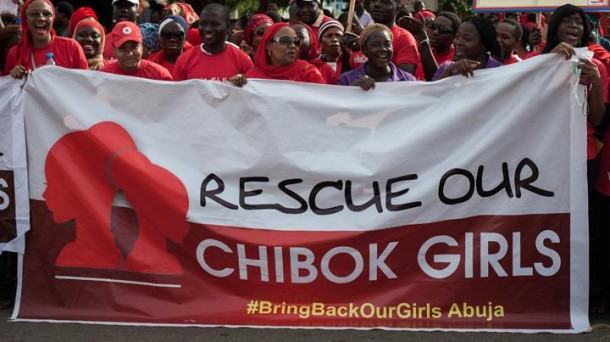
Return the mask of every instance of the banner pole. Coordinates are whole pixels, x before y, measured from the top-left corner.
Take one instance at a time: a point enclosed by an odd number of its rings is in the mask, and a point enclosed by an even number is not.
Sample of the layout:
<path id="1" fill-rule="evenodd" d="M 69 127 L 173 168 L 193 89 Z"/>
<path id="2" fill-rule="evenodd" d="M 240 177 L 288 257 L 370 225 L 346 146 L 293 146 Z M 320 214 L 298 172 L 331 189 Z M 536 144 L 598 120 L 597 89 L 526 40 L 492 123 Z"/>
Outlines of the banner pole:
<path id="1" fill-rule="evenodd" d="M 352 32 L 352 28 L 353 20 L 355 9 L 355 0 L 350 0 L 350 3 L 348 12 L 347 27 L 345 28 L 345 32 Z"/>

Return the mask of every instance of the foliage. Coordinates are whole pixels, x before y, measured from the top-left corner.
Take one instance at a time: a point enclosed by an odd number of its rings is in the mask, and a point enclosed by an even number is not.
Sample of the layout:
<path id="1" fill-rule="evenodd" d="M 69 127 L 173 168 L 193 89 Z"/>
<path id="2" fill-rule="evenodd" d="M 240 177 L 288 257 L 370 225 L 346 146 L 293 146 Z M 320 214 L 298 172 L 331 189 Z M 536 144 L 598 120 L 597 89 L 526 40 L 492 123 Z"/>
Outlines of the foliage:
<path id="1" fill-rule="evenodd" d="M 461 18 L 465 18 L 473 15 L 472 10 L 472 0 L 439 0 L 439 11 L 448 9 L 449 7 L 453 9 L 449 11 L 455 12 Z"/>
<path id="2" fill-rule="evenodd" d="M 241 14 L 246 12 L 253 13 L 257 12 L 261 6 L 261 2 L 265 2 L 272 3 L 276 4 L 279 8 L 287 7 L 289 0 L 272 0 L 268 1 L 254 0 L 226 0 L 225 4 L 232 10 L 237 10 Z"/>

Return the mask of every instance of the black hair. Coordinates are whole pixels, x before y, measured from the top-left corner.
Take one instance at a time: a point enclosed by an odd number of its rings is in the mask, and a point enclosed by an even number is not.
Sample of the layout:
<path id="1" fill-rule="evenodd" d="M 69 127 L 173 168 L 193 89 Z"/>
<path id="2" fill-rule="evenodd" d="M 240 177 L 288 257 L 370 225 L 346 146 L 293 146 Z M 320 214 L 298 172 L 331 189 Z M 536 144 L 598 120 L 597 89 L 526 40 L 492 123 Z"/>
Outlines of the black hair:
<path id="1" fill-rule="evenodd" d="M 200 17 L 203 17 L 202 13 L 207 10 L 212 11 L 217 11 L 221 13 L 221 14 L 225 16 L 227 23 L 229 20 L 229 12 L 228 8 L 224 5 L 219 3 L 215 3 L 213 2 L 208 4 L 203 8 L 201 12 Z"/>
<path id="2" fill-rule="evenodd" d="M 323 14 L 333 19 L 334 19 L 334 15 L 333 14 L 330 10 L 323 8 L 322 10 Z"/>
<path id="3" fill-rule="evenodd" d="M 514 31 L 514 36 L 513 36 L 517 41 L 522 39 L 523 35 L 523 31 L 522 27 L 520 23 L 513 19 L 507 18 L 506 18 L 499 21 L 498 24 L 503 23 L 505 23 L 512 27 Z"/>
<path id="4" fill-rule="evenodd" d="M 59 1 L 55 6 L 57 14 L 62 13 L 69 19 L 72 15 L 74 11 L 74 9 L 73 5 L 68 2 L 64 1 Z"/>
<path id="5" fill-rule="evenodd" d="M 268 11 L 264 14 L 271 18 L 274 23 L 282 22 L 283 21 L 280 15 L 275 11 Z"/>
<path id="6" fill-rule="evenodd" d="M 13 24 L 17 24 L 17 16 L 14 14 L 10 12 L 2 12 L 0 15 L 0 17 L 5 26 L 8 25 Z"/>
<path id="7" fill-rule="evenodd" d="M 459 29 L 459 27 L 461 24 L 461 20 L 455 13 L 446 11 L 442 11 L 437 14 L 436 17 L 444 17 L 450 20 L 452 24 L 452 29 L 455 35 Z"/>
<path id="8" fill-rule="evenodd" d="M 528 26 L 524 25 L 525 24 L 520 24 L 522 32 L 521 46 L 525 49 L 529 48 L 528 47 L 529 41 L 529 36 L 531 31 Z"/>
<path id="9" fill-rule="evenodd" d="M 558 38 L 558 31 L 561 23 L 564 18 L 577 14 L 582 18 L 583 28 L 583 33 L 578 47 L 583 47 L 588 45 L 589 37 L 590 32 L 587 23 L 584 11 L 579 7 L 570 4 L 566 4 L 557 8 L 553 13 L 553 14 L 548 25 L 547 34 L 547 43 L 541 53 L 543 54 L 548 53 L 554 49 L 560 42 Z"/>
<path id="10" fill-rule="evenodd" d="M 242 30 L 245 30 L 249 21 L 251 17 L 251 13 L 247 12 L 243 14 L 238 18 L 237 23 Z"/>
<path id="11" fill-rule="evenodd" d="M 499 60 L 502 59 L 503 51 L 501 44 L 497 40 L 495 28 L 492 21 L 488 19 L 474 16 L 475 17 L 470 17 L 461 22 L 463 23 L 468 22 L 474 25 L 480 36 L 481 40 L 485 46 L 485 50 L 494 58 Z"/>
<path id="12" fill-rule="evenodd" d="M 395 21 L 398 22 L 399 19 L 405 16 L 409 16 L 410 14 L 410 12 L 405 8 L 401 8 L 396 11 L 395 19 L 396 17 Z"/>

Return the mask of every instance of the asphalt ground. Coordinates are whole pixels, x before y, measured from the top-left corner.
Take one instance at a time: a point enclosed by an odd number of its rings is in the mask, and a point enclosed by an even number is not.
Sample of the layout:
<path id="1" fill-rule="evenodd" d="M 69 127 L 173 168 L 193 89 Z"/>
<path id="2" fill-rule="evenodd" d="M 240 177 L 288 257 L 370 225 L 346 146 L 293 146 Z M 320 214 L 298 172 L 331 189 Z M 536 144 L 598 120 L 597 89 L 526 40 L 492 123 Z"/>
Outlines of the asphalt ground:
<path id="1" fill-rule="evenodd" d="M 242 341 L 248 342 L 269 341 L 287 341 L 294 342 L 305 341 L 328 342 L 387 341 L 420 341 L 424 342 L 453 341 L 540 341 L 546 342 L 567 341 L 583 341 L 610 342 L 610 314 L 591 318 L 592 332 L 580 334 L 552 334 L 546 333 L 538 334 L 471 332 L 431 332 L 368 330 L 278 329 L 183 327 L 160 327 L 126 326 L 71 323 L 28 322 L 10 321 L 12 309 L 0 310 L 0 342 L 27 341 L 61 342 L 78 341 L 94 342 L 99 341 L 217 341 L 225 342 Z"/>

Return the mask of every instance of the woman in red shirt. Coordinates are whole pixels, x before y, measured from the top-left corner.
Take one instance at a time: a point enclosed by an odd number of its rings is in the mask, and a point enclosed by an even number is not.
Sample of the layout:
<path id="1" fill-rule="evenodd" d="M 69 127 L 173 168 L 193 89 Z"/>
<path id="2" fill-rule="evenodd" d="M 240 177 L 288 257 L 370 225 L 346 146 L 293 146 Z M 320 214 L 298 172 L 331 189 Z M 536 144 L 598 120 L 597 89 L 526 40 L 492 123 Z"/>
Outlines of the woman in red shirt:
<path id="1" fill-rule="evenodd" d="M 251 78 L 273 79 L 326 84 L 323 77 L 315 66 L 307 62 L 297 58 L 300 41 L 295 31 L 286 23 L 275 23 L 266 30 L 261 42 L 256 52 L 254 61 L 255 67 L 250 69 L 246 74 L 246 77 Z"/>
<path id="2" fill-rule="evenodd" d="M 22 78 L 26 73 L 46 64 L 48 52 L 52 53 L 56 66 L 77 69 L 88 69 L 87 60 L 81 47 L 73 39 L 56 36 L 52 27 L 55 16 L 55 9 L 50 0 L 27 0 L 24 5 L 21 12 L 22 40 L 9 51 L 4 69 L 4 74 L 9 74 L 15 78 Z"/>
<path id="3" fill-rule="evenodd" d="M 149 56 L 148 60 L 156 63 L 166 68 L 171 74 L 173 72 L 176 61 L 183 52 L 192 48 L 193 46 L 185 40 L 188 30 L 187 22 L 180 16 L 169 15 L 171 16 L 164 17 L 159 26 L 159 42 L 160 50 Z"/>
<path id="4" fill-rule="evenodd" d="M 105 37 L 104 29 L 100 23 L 93 19 L 83 19 L 78 23 L 74 29 L 73 39 L 79 43 L 83 50 L 87 59 L 87 62 L 90 70 L 96 71 L 102 68 L 106 62 L 103 57 Z"/>

